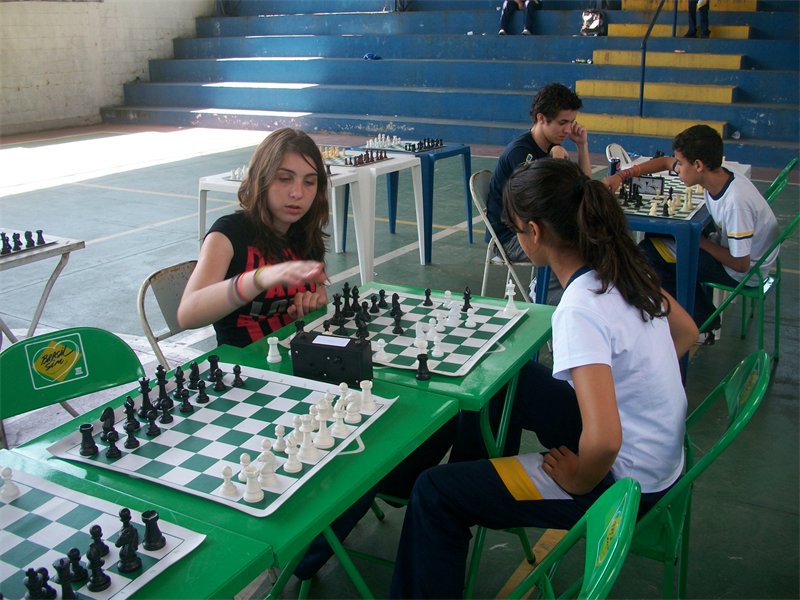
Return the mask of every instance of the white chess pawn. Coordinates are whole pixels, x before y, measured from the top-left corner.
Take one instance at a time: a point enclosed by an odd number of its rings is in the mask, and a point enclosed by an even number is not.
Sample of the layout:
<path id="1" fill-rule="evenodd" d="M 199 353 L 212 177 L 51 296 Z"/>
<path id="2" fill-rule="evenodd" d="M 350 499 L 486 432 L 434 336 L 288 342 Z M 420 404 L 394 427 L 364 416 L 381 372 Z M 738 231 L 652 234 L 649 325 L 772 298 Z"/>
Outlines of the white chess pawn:
<path id="1" fill-rule="evenodd" d="M 376 343 L 376 352 L 374 358 L 376 361 L 383 362 L 387 362 L 390 357 L 385 351 L 386 341 L 380 338 Z"/>
<path id="2" fill-rule="evenodd" d="M 449 290 L 445 290 L 444 293 L 444 304 L 443 302 L 444 307 L 449 309 L 450 306 L 452 302 L 452 292 Z"/>
<path id="3" fill-rule="evenodd" d="M 278 337 L 269 337 L 267 341 L 268 342 L 268 346 L 267 363 L 275 363 L 280 362 L 282 358 L 278 348 Z"/>
<path id="4" fill-rule="evenodd" d="M 444 320 L 440 311 L 438 309 L 434 311 L 434 316 L 436 317 L 436 321 L 435 332 L 437 333 L 441 333 L 445 331 L 445 327 Z"/>
<path id="5" fill-rule="evenodd" d="M 276 438 L 273 448 L 275 451 L 282 452 L 286 449 L 285 431 L 285 427 L 279 423 L 275 428 L 275 432 Z"/>
<path id="6" fill-rule="evenodd" d="M 426 338 L 428 341 L 432 341 L 437 329 L 437 320 L 435 316 L 429 319 Z"/>
<path id="7" fill-rule="evenodd" d="M 334 424 L 331 429 L 331 434 L 338 437 L 345 437 L 350 434 L 350 429 L 344 424 L 345 414 L 345 410 L 339 402 L 334 408 L 333 416 L 334 418 Z"/>
<path id="8" fill-rule="evenodd" d="M 222 494 L 226 496 L 238 496 L 238 489 L 236 485 L 232 482 L 232 468 L 227 464 L 223 469 L 222 473 L 224 481 L 221 490 Z"/>
<path id="9" fill-rule="evenodd" d="M 318 413 L 319 409 L 317 405 L 313 405 L 309 407 L 309 414 L 311 417 L 311 423 L 314 431 L 318 430 L 318 424 L 319 422 L 317 418 Z"/>
<path id="10" fill-rule="evenodd" d="M 474 328 L 477 324 L 475 320 L 475 312 L 473 308 L 469 308 L 467 311 L 467 318 L 463 325 L 467 328 Z"/>
<path id="11" fill-rule="evenodd" d="M 273 471 L 277 460 L 272 450 L 272 445 L 271 441 L 266 437 L 262 442 L 261 446 L 262 450 L 261 454 L 259 455 L 258 460 L 262 465 L 267 464 L 271 464 L 273 467 Z"/>
<path id="12" fill-rule="evenodd" d="M 339 387 L 339 392 L 340 400 L 346 404 L 349 400 L 348 396 L 350 395 L 349 385 L 345 382 L 341 382 L 338 387 Z"/>
<path id="13" fill-rule="evenodd" d="M 431 356 L 435 358 L 440 358 L 444 356 L 444 353 L 441 344 L 442 340 L 442 336 L 436 335 L 434 339 L 433 347 L 431 351 Z"/>
<path id="14" fill-rule="evenodd" d="M 416 342 L 415 342 L 414 346 L 417 350 L 417 355 L 422 354 L 427 354 L 428 344 L 427 340 L 420 340 Z"/>
<path id="15" fill-rule="evenodd" d="M 283 466 L 284 471 L 288 473 L 296 473 L 302 470 L 302 463 L 299 461 L 297 456 L 299 451 L 298 447 L 293 442 L 286 447 L 287 459 Z"/>
<path id="16" fill-rule="evenodd" d="M 425 331 L 425 325 L 423 321 L 418 321 L 414 324 L 415 332 L 415 343 L 421 340 L 424 340 L 426 336 Z"/>
<path id="17" fill-rule="evenodd" d="M 4 499 L 12 499 L 18 496 L 20 492 L 19 487 L 12 481 L 12 469 L 9 467 L 4 467 L 0 473 L 2 477 L 3 485 L 0 489 L 0 496 Z"/>
<path id="18" fill-rule="evenodd" d="M 239 481 L 243 482 L 247 481 L 245 472 L 247 468 L 251 463 L 251 459 L 250 455 L 246 453 L 242 453 L 240 456 L 240 461 L 241 469 L 238 475 Z"/>
<path id="19" fill-rule="evenodd" d="M 361 422 L 361 415 L 357 407 L 354 402 L 349 402 L 346 407 L 346 412 L 344 422 L 350 424 L 357 424 Z"/>
<path id="20" fill-rule="evenodd" d="M 246 485 L 243 499 L 245 502 L 252 503 L 260 502 L 265 497 L 258 480 L 259 473 L 254 466 L 248 466 L 244 472 L 246 476 Z"/>
<path id="21" fill-rule="evenodd" d="M 364 380 L 360 382 L 361 394 L 361 409 L 369 413 L 373 412 L 376 408 L 372 392 L 373 382 L 369 380 Z"/>
<path id="22" fill-rule="evenodd" d="M 277 478 L 275 474 L 276 462 L 270 463 L 263 463 L 259 472 L 258 482 L 261 487 L 269 487 L 277 482 Z"/>

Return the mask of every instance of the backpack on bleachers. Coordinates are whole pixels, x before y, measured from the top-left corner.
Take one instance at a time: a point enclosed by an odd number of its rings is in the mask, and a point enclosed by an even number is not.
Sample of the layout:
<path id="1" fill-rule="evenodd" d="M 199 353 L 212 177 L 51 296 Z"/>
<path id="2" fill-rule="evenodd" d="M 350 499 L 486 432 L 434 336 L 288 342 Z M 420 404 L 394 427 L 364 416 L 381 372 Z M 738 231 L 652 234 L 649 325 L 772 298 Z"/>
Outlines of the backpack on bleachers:
<path id="1" fill-rule="evenodd" d="M 607 36 L 607 26 L 606 13 L 601 10 L 592 8 L 582 11 L 582 22 L 580 31 L 580 35 L 585 36 Z"/>

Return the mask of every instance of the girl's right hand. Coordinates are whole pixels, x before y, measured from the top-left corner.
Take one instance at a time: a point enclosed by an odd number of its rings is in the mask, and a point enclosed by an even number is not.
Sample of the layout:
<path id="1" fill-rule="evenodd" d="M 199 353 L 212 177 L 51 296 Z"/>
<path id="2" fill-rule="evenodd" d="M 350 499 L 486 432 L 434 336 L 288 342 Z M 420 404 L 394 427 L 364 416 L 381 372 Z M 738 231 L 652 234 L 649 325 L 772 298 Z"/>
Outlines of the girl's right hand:
<path id="1" fill-rule="evenodd" d="M 297 286 L 309 283 L 324 283 L 327 279 L 323 263 L 314 261 L 289 261 L 263 267 L 257 270 L 257 286 L 263 290 L 266 290 L 279 285 L 286 286 Z"/>

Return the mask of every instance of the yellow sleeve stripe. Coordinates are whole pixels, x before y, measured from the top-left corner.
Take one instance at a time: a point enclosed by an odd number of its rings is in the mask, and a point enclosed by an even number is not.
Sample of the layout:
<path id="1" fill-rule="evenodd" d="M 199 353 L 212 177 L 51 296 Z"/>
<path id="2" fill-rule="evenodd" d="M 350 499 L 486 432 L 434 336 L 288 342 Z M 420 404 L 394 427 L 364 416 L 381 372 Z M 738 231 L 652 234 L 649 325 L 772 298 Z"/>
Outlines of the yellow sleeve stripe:
<path id="1" fill-rule="evenodd" d="M 542 500 L 543 496 L 536 487 L 528 474 L 524 469 L 521 463 L 514 457 L 504 457 L 502 458 L 495 458 L 490 461 L 514 499 L 518 501 L 538 500 Z"/>
<path id="2" fill-rule="evenodd" d="M 745 232 L 728 232 L 728 238 L 739 239 L 737 240 L 743 239 L 752 238 L 754 234 L 754 230 L 750 230 Z"/>
<path id="3" fill-rule="evenodd" d="M 664 240 L 658 237 L 651 237 L 650 240 L 653 246 L 661 256 L 666 263 L 672 264 L 676 264 L 676 259 L 667 245 Z"/>

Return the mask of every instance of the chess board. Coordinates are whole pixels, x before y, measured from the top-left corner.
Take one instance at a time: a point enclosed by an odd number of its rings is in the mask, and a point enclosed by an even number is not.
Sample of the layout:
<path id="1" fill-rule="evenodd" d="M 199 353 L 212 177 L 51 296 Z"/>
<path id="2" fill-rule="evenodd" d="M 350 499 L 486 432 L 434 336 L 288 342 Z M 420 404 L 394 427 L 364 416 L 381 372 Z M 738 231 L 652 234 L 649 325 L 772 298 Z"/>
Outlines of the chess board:
<path id="1" fill-rule="evenodd" d="M 8 247 L 4 247 L 2 252 L 0 252 L 0 259 L 13 255 L 18 255 L 38 249 L 45 248 L 56 244 L 56 240 L 48 240 L 44 239 L 44 243 L 37 243 L 37 234 L 34 232 L 8 231 L 2 231 L 0 234 L 8 243 Z M 15 250 L 13 248 L 13 235 L 19 234 L 21 246 Z M 33 235 L 34 245 L 28 246 L 24 233 L 30 233 Z"/>
<path id="2" fill-rule="evenodd" d="M 332 156 L 324 157 L 324 163 L 329 166 L 364 167 L 388 160 L 392 157 L 378 156 L 376 151 L 364 150 L 343 150 L 336 156 Z M 367 159 L 368 152 L 372 152 L 371 158 Z"/>
<path id="3" fill-rule="evenodd" d="M 391 152 L 412 153 L 420 152 L 444 147 L 445 145 L 441 139 L 409 140 L 400 139 L 396 136 L 379 136 L 369 140 L 358 148 L 365 149 L 377 149 L 386 150 Z"/>
<path id="4" fill-rule="evenodd" d="M 93 541 L 88 530 L 96 524 L 101 526 L 110 553 L 104 557 L 103 571 L 111 578 L 110 588 L 100 592 L 92 592 L 87 589 L 86 582 L 73 582 L 72 586 L 79 598 L 116 599 L 126 598 L 178 561 L 185 557 L 201 543 L 205 536 L 162 520 L 158 521 L 159 528 L 166 540 L 165 546 L 158 551 L 147 551 L 140 545 L 137 553 L 142 562 L 142 568 L 132 573 L 121 573 L 116 566 L 119 556 L 119 549 L 115 547 L 121 525 L 119 511 L 122 507 L 66 488 L 20 471 L 13 471 L 13 481 L 21 492 L 14 499 L 0 499 L 0 592 L 6 600 L 26 598 L 25 573 L 28 568 L 46 568 L 50 577 L 50 586 L 60 591 L 60 586 L 53 581 L 57 576 L 52 563 L 65 556 L 73 546 L 81 551 L 83 568 L 89 567 L 84 555 Z M 144 527 L 140 514 L 131 510 L 133 523 L 143 540 Z"/>
<path id="5" fill-rule="evenodd" d="M 173 422 L 166 424 L 158 423 L 162 434 L 147 438 L 145 422 L 135 435 L 142 445 L 130 451 L 123 447 L 127 434 L 122 429 L 125 418 L 123 407 L 115 411 L 121 457 L 113 460 L 106 457 L 106 443 L 99 440 L 101 428 L 95 424 L 94 437 L 101 451 L 91 458 L 80 455 L 81 434 L 77 431 L 48 449 L 54 456 L 88 463 L 148 480 L 214 501 L 259 517 L 271 514 L 328 462 L 351 445 L 361 444 L 360 435 L 390 407 L 394 400 L 374 396 L 375 410 L 368 411 L 362 407 L 360 424 L 346 426 L 349 433 L 345 436 L 334 435 L 334 447 L 319 452 L 320 456 L 316 461 L 302 460 L 302 471 L 288 474 L 281 468 L 287 458 L 284 453 L 274 451 L 277 462 L 276 483 L 263 488 L 264 499 L 254 503 L 244 502 L 245 483 L 238 481 L 241 454 L 247 453 L 255 464 L 265 437 L 275 440 L 275 426 L 284 425 L 287 434 L 294 429 L 294 417 L 305 414 L 330 390 L 338 399 L 339 389 L 329 384 L 242 366 L 241 376 L 245 387 L 232 387 L 232 365 L 220 363 L 227 389 L 217 392 L 211 383 L 205 388 L 211 400 L 205 404 L 195 404 L 197 392 L 191 392 L 192 413 L 180 413 L 178 400 L 172 410 Z M 233 497 L 222 493 L 223 468 L 231 466 L 236 493 Z M 201 378 L 208 379 L 208 363 L 204 362 L 201 366 Z M 171 394 L 176 387 L 173 381 L 167 387 Z M 151 390 L 151 400 L 155 400 L 158 390 Z M 134 398 L 138 407 L 141 399 Z"/>
<path id="6" fill-rule="evenodd" d="M 682 199 L 677 211 L 673 215 L 663 216 L 661 205 L 659 205 L 656 215 L 650 215 L 651 203 L 654 196 L 650 194 L 642 194 L 642 205 L 637 209 L 632 203 L 627 206 L 621 205 L 625 214 L 671 219 L 690 220 L 705 203 L 702 192 L 694 191 L 692 198 L 692 206 L 691 210 L 684 210 Z M 672 189 L 673 195 L 683 198 L 686 192 L 686 187 L 678 177 L 673 175 L 667 175 L 663 177 L 664 179 L 664 191 L 663 196 L 665 200 L 669 195 L 669 190 Z"/>
<path id="7" fill-rule="evenodd" d="M 515 310 L 506 316 L 503 307 L 471 301 L 475 314 L 476 327 L 465 328 L 466 314 L 461 312 L 459 325 L 444 327 L 441 344 L 444 355 L 439 358 L 431 356 L 432 342 L 428 343 L 428 367 L 431 372 L 449 376 L 462 376 L 468 374 L 486 353 L 503 351 L 501 340 L 526 313 L 522 310 Z M 372 341 L 373 363 L 393 367 L 416 370 L 418 366 L 415 324 L 419 322 L 428 323 L 435 310 L 440 310 L 443 318 L 447 316 L 447 311 L 441 309 L 445 296 L 443 292 L 432 292 L 431 299 L 435 302 L 433 307 L 424 306 L 425 295 L 404 294 L 399 299 L 403 314 L 401 322 L 402 334 L 393 334 L 394 320 L 389 313 L 390 308 L 382 309 L 368 321 L 368 339 Z M 306 324 L 305 331 L 314 332 L 324 332 L 324 322 L 333 316 L 334 307 L 330 305 L 325 316 Z M 333 325 L 328 333 L 350 337 L 356 337 L 355 322 L 350 318 L 341 332 Z M 369 300 L 371 296 L 380 294 L 378 289 L 367 289 L 360 292 L 360 301 Z M 382 360 L 377 356 L 377 340 L 384 340 L 386 357 Z M 461 295 L 453 294 L 452 301 L 463 305 Z M 390 305 L 390 293 L 385 298 Z"/>

